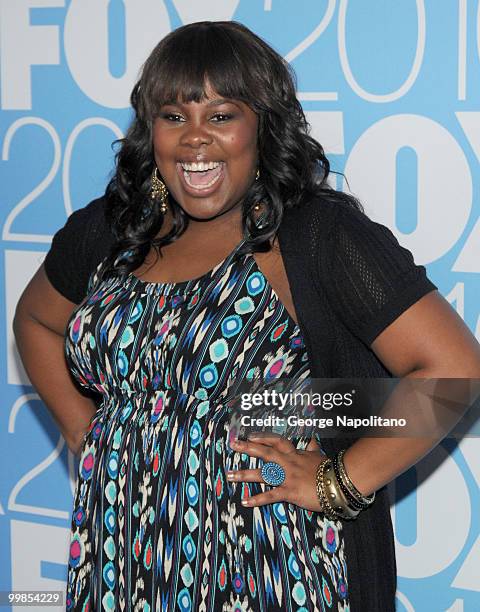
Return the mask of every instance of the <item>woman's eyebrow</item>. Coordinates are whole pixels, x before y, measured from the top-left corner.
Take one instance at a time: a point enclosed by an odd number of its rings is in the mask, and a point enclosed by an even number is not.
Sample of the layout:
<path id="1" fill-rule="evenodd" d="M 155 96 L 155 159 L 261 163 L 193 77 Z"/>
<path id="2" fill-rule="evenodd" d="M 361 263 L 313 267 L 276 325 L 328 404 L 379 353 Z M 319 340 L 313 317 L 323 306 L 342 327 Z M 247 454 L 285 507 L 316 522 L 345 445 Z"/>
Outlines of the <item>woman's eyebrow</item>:
<path id="1" fill-rule="evenodd" d="M 207 102 L 206 106 L 209 107 L 215 106 L 228 103 L 235 104 L 237 103 L 234 100 L 225 98 L 217 98 Z M 176 101 L 166 101 L 160 106 L 179 106 L 177 107 L 187 106 L 184 103 Z"/>
<path id="2" fill-rule="evenodd" d="M 233 104 L 236 106 L 240 107 L 236 100 L 232 100 L 228 98 L 216 98 L 213 100 L 209 100 L 206 105 L 209 109 L 213 106 L 219 106 L 222 104 Z M 183 108 L 189 104 L 181 102 L 172 100 L 173 101 L 166 101 L 159 107 L 162 108 L 168 106 L 174 106 L 178 108 Z"/>
<path id="3" fill-rule="evenodd" d="M 209 107 L 223 104 L 228 103 L 234 103 L 233 100 L 228 99 L 224 98 L 218 98 L 208 102 L 207 106 Z"/>

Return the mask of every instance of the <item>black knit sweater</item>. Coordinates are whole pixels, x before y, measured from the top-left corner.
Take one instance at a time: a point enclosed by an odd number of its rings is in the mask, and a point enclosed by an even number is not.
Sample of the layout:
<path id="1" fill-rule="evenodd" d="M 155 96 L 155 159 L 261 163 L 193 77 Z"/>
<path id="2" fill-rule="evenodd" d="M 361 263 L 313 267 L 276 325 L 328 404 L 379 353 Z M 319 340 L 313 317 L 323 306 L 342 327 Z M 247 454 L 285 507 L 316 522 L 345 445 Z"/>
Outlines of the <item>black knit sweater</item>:
<path id="1" fill-rule="evenodd" d="M 392 376 L 369 347 L 376 337 L 406 309 L 427 293 L 437 288 L 427 277 L 423 266 L 415 265 L 412 254 L 401 246 L 388 228 L 372 221 L 366 215 L 346 206 L 323 202 L 286 213 L 279 233 L 279 241 L 301 330 L 305 339 L 312 378 L 379 378 Z M 351 611 L 356 612 L 395 612 L 396 568 L 393 532 L 387 487 L 376 492 L 375 502 L 354 521 L 343 521 Z M 332 455 L 345 445 L 339 440 L 324 438 L 321 443 L 327 454 Z"/>
<path id="2" fill-rule="evenodd" d="M 424 266 L 415 265 L 411 252 L 401 247 L 389 228 L 372 221 L 364 214 L 345 205 L 316 201 L 284 214 L 278 237 L 296 312 L 308 354 L 311 377 L 316 378 L 357 378 L 390 377 L 389 373 L 369 347 L 378 334 L 421 297 L 437 287 L 427 278 Z M 355 520 L 343 522 L 350 602 L 352 612 L 389 612 L 395 610 L 396 568 L 393 533 L 387 488 L 377 491 L 375 502 Z M 57 232 L 45 260 L 45 271 L 53 286 L 68 299 L 78 304 L 85 296 L 90 275 L 114 244 L 114 238 L 104 218 L 104 201 L 101 197 L 70 216 L 65 226 Z M 344 445 L 345 441 L 324 438 L 321 443 L 327 454 L 332 455 Z"/>

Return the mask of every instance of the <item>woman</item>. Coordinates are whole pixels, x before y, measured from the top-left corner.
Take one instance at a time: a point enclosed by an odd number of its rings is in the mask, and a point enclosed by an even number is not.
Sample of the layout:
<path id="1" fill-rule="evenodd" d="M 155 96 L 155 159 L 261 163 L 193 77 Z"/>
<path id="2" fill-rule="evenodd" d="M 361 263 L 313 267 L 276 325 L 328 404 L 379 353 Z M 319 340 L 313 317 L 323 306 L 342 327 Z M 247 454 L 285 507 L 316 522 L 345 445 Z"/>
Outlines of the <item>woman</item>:
<path id="1" fill-rule="evenodd" d="M 56 419 L 70 449 L 81 456 L 72 523 L 67 598 L 67 609 L 188 610 L 394 610 L 395 560 L 386 484 L 414 463 L 435 444 L 430 440 L 363 438 L 345 448 L 330 439 L 270 437 L 236 442 L 229 439 L 229 403 L 243 381 L 335 377 L 480 377 L 480 350 L 472 335 L 388 229 L 367 219 L 354 199 L 328 186 L 329 165 L 321 146 L 308 135 L 307 122 L 295 95 L 294 77 L 280 56 L 244 26 L 233 22 L 201 22 L 181 27 L 162 40 L 148 59 L 131 97 L 135 116 L 118 153 L 116 171 L 104 197 L 73 214 L 55 237 L 46 259 L 20 298 L 14 324 L 19 349 L 29 376 Z M 338 507 L 327 498 L 336 485 Z"/>

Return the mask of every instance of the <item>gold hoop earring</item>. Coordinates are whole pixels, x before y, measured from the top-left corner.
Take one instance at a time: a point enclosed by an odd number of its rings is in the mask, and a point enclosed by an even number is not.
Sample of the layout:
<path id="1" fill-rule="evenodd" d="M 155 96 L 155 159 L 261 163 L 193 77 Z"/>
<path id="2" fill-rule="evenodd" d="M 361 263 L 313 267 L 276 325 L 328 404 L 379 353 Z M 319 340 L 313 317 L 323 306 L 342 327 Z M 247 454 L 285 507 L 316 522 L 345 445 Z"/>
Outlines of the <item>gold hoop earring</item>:
<path id="1" fill-rule="evenodd" d="M 152 174 L 151 183 L 151 190 L 150 197 L 152 201 L 160 200 L 160 205 L 159 209 L 162 214 L 165 214 L 168 210 L 167 204 L 168 198 L 168 192 L 167 188 L 165 184 L 158 176 L 158 169 L 156 165 Z"/>
<path id="2" fill-rule="evenodd" d="M 260 176 L 259 168 L 258 170 L 257 168 L 255 179 L 255 181 L 259 180 Z"/>

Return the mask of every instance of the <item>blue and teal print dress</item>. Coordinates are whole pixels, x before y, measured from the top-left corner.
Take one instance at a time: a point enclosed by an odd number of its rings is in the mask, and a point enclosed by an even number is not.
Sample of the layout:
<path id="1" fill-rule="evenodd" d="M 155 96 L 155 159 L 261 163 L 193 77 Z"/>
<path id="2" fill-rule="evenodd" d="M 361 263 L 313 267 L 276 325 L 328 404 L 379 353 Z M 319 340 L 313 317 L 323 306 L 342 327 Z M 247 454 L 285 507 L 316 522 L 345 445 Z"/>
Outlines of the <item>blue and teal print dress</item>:
<path id="1" fill-rule="evenodd" d="M 252 508 L 241 506 L 241 500 L 267 489 L 263 483 L 231 483 L 226 480 L 226 470 L 259 468 L 263 461 L 231 450 L 228 399 L 243 380 L 308 377 L 307 355 L 300 331 L 257 266 L 252 254 L 237 254 L 240 244 L 226 259 L 200 278 L 178 283 L 146 283 L 135 276 L 98 278 L 102 262 L 90 279 L 88 295 L 70 317 L 65 340 L 66 358 L 73 375 L 81 385 L 100 394 L 101 402 L 83 442 L 73 509 L 67 591 L 67 610 L 235 612 L 349 610 L 346 562 L 341 522 L 331 522 L 321 513 L 311 512 L 284 502 Z M 300 438 L 294 442 L 298 449 L 307 447 L 309 439 Z"/>

